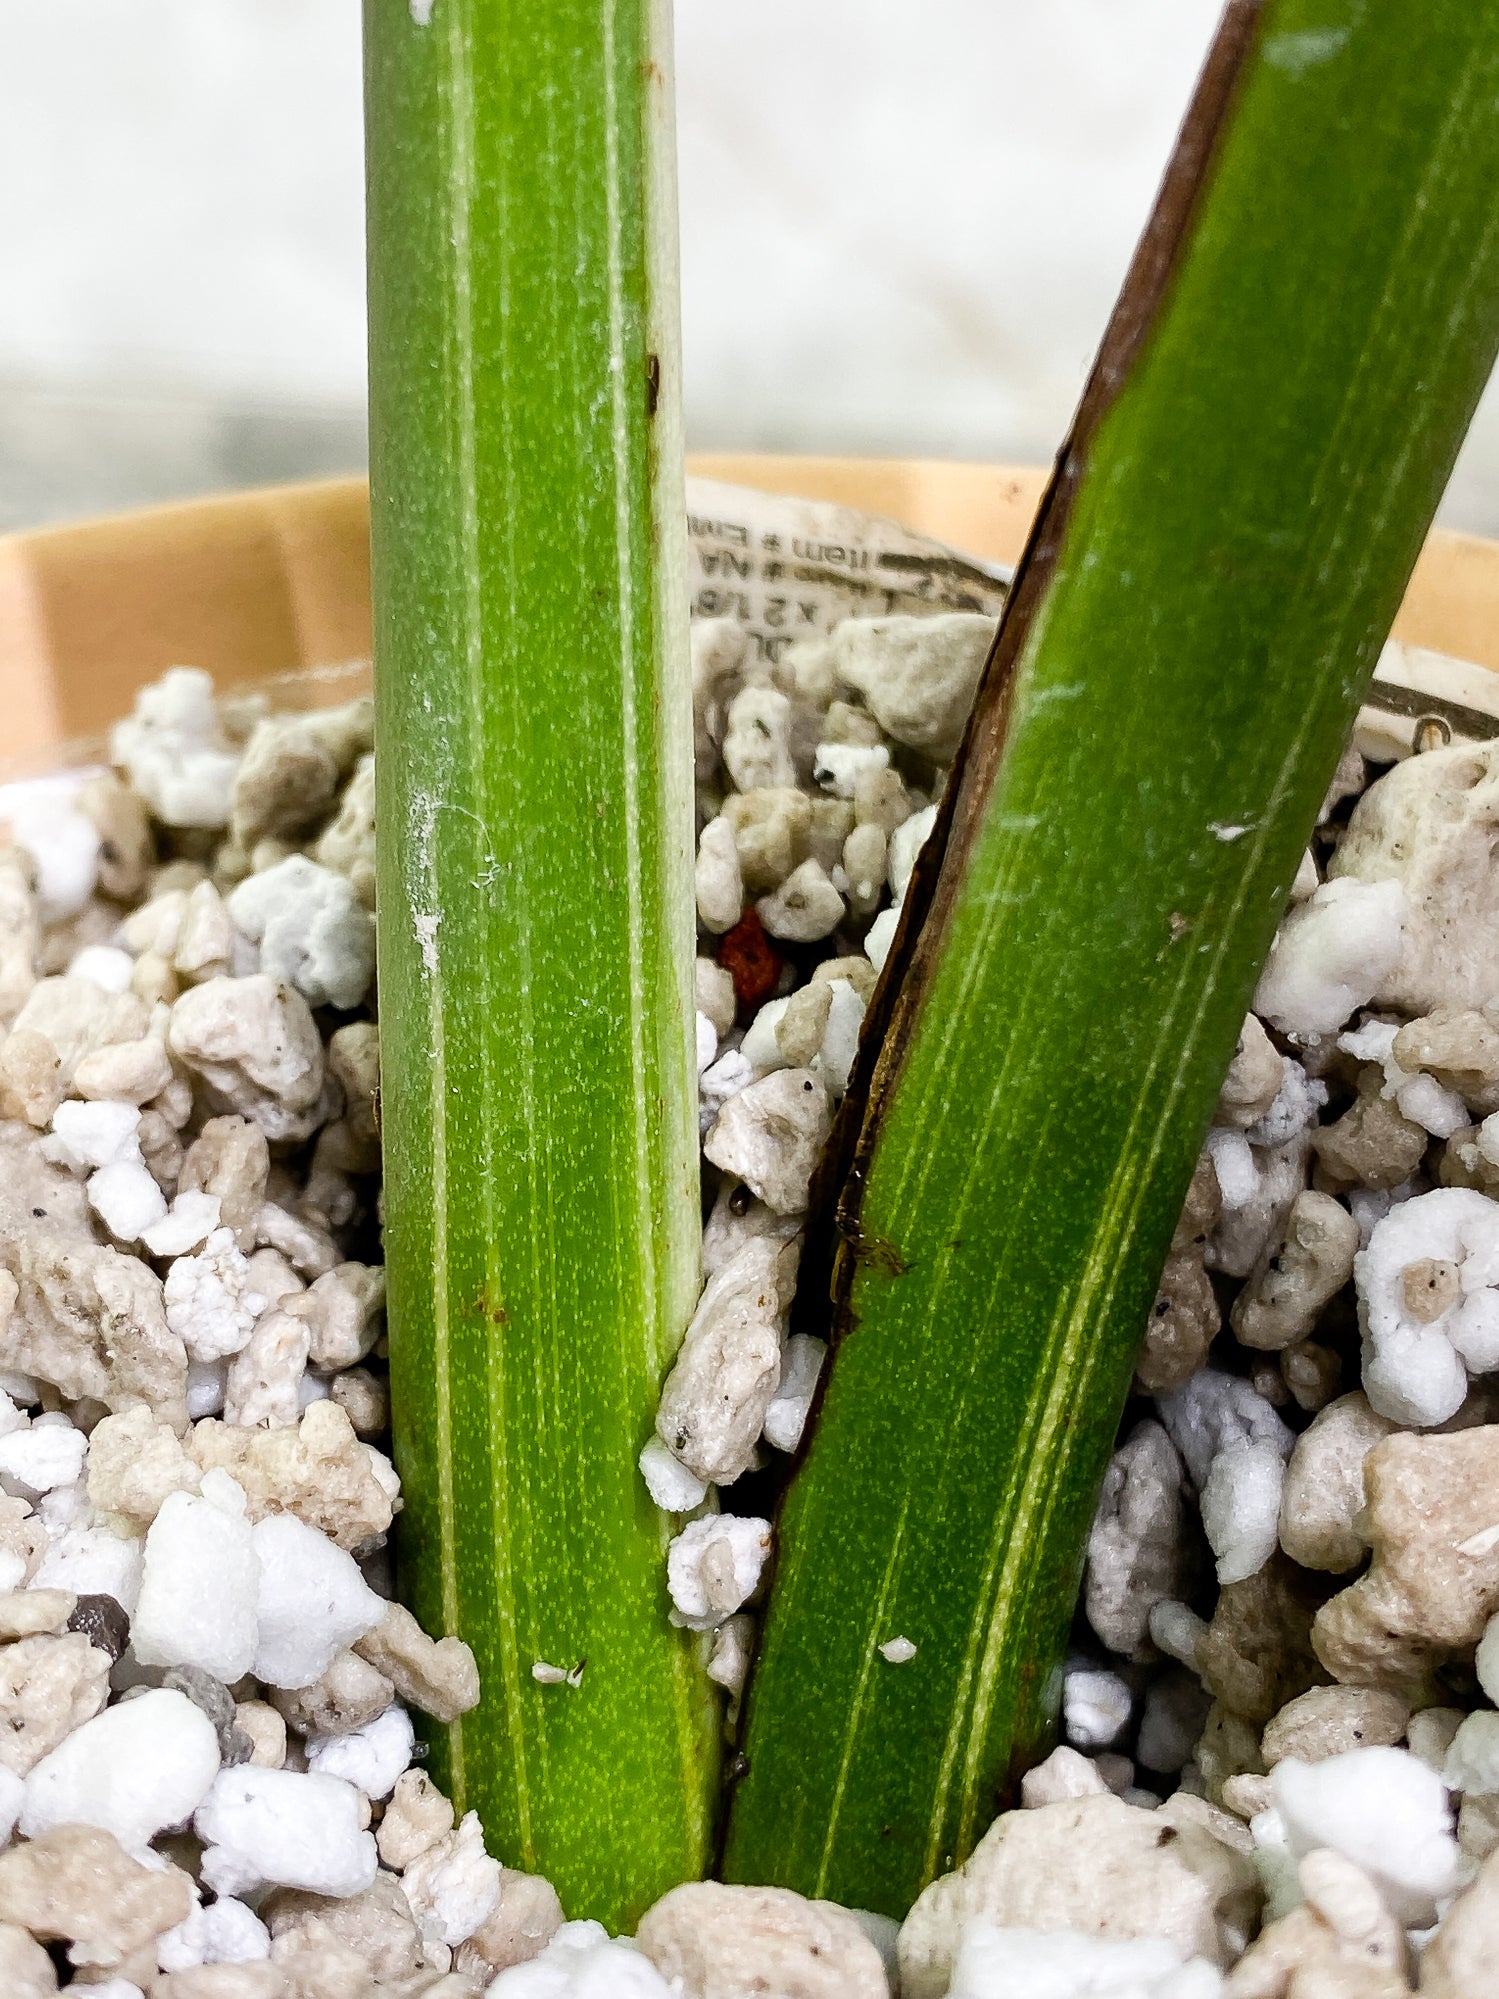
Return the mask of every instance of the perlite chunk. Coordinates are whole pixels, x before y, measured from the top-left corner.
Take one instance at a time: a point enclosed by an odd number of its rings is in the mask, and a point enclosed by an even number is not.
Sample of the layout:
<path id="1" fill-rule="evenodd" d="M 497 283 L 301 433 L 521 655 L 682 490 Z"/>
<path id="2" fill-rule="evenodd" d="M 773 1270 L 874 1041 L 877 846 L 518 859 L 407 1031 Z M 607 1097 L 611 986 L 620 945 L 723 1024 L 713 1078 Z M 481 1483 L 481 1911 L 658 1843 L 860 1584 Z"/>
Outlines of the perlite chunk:
<path id="1" fill-rule="evenodd" d="M 1435 1663 L 1476 1646 L 1499 1601 L 1499 1426 L 1483 1426 L 1448 1435 L 1397 1433 L 1374 1445 L 1363 1465 L 1366 1506 L 1361 1523 L 1374 1555 L 1368 1572 L 1324 1606 L 1317 1616 L 1312 1637 L 1318 1654 L 1333 1678 L 1422 1698 L 1420 1705 L 1430 1705 L 1429 1674 Z"/>
<path id="2" fill-rule="evenodd" d="M 173 1005 L 167 1040 L 174 1055 L 200 1076 L 221 1110 L 238 1112 L 258 1124 L 271 1141 L 302 1141 L 321 1123 L 325 1068 L 323 1044 L 302 994 L 263 973 L 242 979 L 216 978 L 188 990 Z"/>
<path id="3" fill-rule="evenodd" d="M 1254 1011 L 1287 1034 L 1309 1037 L 1333 1032 L 1385 985 L 1400 962 L 1409 910 L 1405 891 L 1398 880 L 1371 881 L 1339 879 L 1322 884 L 1306 901 L 1293 906 L 1281 924 L 1255 994 Z"/>
<path id="4" fill-rule="evenodd" d="M 1369 995 L 1410 1015 L 1422 1016 L 1438 1006 L 1480 1007 L 1499 994 L 1499 879 L 1493 866 L 1491 843 L 1499 821 L 1499 749 L 1491 742 L 1430 751 L 1397 763 L 1360 798 L 1329 869 L 1336 887 L 1342 881 L 1401 889 L 1406 908 L 1404 949 L 1384 966 Z"/>
<path id="5" fill-rule="evenodd" d="M 839 677 L 862 693 L 876 719 L 891 738 L 944 764 L 957 751 L 995 630 L 994 620 L 982 615 L 951 613 L 928 617 L 895 616 L 842 621 L 832 633 L 833 660 Z"/>
<path id="6" fill-rule="evenodd" d="M 754 1995 L 774 1993 L 778 1999 L 887 1999 L 888 1989 L 882 1958 L 853 1915 L 835 1904 L 810 1900 L 783 1888 L 734 1886 L 708 1881 L 686 1883 L 670 1891 L 641 1918 L 636 1945 L 685 1999 L 754 1999 Z"/>
<path id="7" fill-rule="evenodd" d="M 1047 1931 L 1067 1929 L 1117 1937 L 1163 1937 L 1185 1958 L 1202 1957 L 1221 1967 L 1239 1954 L 1253 1929 L 1260 1903 L 1259 1880 L 1250 1861 L 1195 1824 L 1167 1827 L 1156 1814 L 1109 1796 L 1094 1796 L 1001 1814 L 962 1868 L 931 1883 L 918 1898 L 899 1935 L 901 1990 L 906 1999 L 940 1999 L 947 1991 L 964 1929 L 977 1916 L 1003 1926 Z"/>
<path id="8" fill-rule="evenodd" d="M 831 1107 L 828 1092 L 820 1078 L 807 1069 L 785 1069 L 751 1083 L 725 1102 L 705 1140 L 704 1153 L 711 1162 L 746 1183 L 769 1207 L 782 1214 L 802 1213 L 807 1206 L 812 1175 L 831 1129 Z"/>
<path id="9" fill-rule="evenodd" d="M 1147 1419 L 1137 1425 L 1126 1442 L 1115 1452 L 1106 1473 L 1088 1545 L 1084 1604 L 1090 1625 L 1109 1649 L 1130 1658 L 1146 1650 L 1150 1612 L 1158 1602 L 1175 1596 L 1180 1586 L 1183 1524 L 1181 1460 L 1161 1424 Z"/>
<path id="10" fill-rule="evenodd" d="M 795 1288 L 795 1255 L 772 1236 L 754 1236 L 709 1281 L 664 1388 L 656 1423 L 661 1441 L 700 1481 L 728 1485 L 748 1467 L 781 1376 L 781 1322 Z"/>
<path id="11" fill-rule="evenodd" d="M 1367 1247 L 1354 1262 L 1364 1342 L 1364 1387 L 1375 1410 L 1399 1423 L 1424 1426 L 1444 1422 L 1458 1410 L 1467 1391 L 1468 1376 L 1499 1368 L 1499 1204 L 1472 1189 L 1440 1188 L 1400 1204 L 1375 1225 Z"/>

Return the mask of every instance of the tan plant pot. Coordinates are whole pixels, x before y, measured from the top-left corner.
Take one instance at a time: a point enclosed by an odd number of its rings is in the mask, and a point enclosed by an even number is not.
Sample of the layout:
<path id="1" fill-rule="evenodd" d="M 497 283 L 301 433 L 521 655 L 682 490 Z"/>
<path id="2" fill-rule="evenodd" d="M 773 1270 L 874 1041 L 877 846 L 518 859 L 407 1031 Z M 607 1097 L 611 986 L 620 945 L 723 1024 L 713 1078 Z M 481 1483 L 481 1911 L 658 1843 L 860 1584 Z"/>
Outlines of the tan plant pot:
<path id="1" fill-rule="evenodd" d="M 269 488 L 0 538 L 0 773 L 38 769 L 67 745 L 86 744 L 131 706 L 136 689 L 173 664 L 201 665 L 225 688 L 296 674 L 286 705 L 310 705 L 347 698 L 367 676 L 370 639 L 367 488 L 359 478 Z M 1044 470 L 924 461 L 721 455 L 694 458 L 691 469 L 708 477 L 845 504 L 888 516 L 982 558 L 1016 560 L 1046 478 Z M 1405 641 L 1499 670 L 1499 543 L 1436 530 L 1421 557 L 1394 632 Z"/>

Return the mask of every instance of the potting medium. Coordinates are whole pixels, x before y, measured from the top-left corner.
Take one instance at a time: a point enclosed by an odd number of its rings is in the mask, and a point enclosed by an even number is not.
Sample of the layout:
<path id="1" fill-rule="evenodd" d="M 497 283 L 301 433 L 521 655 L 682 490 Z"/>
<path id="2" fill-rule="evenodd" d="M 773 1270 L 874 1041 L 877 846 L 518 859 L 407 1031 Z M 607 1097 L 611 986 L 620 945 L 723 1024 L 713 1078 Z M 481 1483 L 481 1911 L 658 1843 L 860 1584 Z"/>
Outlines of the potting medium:
<path id="1" fill-rule="evenodd" d="M 393 1603 L 386 1543 L 401 1496 L 389 1455 L 381 1256 L 370 705 L 283 714 L 180 668 L 146 689 L 112 735 L 109 768 L 5 794 L 0 932 L 0 1989 L 26 1996 L 85 1981 L 110 1999 L 320 1999 L 358 1993 L 928 1999 L 1033 1994 L 1249 1999 L 1319 1993 L 1478 1995 L 1499 1943 L 1499 1257 L 1499 747 L 1462 668 L 1466 725 L 1369 709 L 1329 793 L 1230 1069 L 1141 1345 L 1135 1387 L 1101 1497 L 1061 1704 L 1061 1741 L 961 1869 L 931 1883 L 902 1926 L 776 1889 L 679 1886 L 624 1940 L 568 1916 L 546 1881 L 512 1870 L 422 1772 L 413 1714 L 452 1720 L 479 1697 L 472 1653 Z M 732 1739 L 773 1538 L 767 1497 L 795 1459 L 828 1355 L 819 1338 L 787 1331 L 811 1181 L 992 635 L 999 582 L 972 572 L 969 605 L 890 606 L 834 537 L 794 554 L 709 506 L 696 527 L 697 1043 L 703 1150 L 703 1288 L 639 1469 L 671 1525 L 661 1610 L 698 1637 Z M 847 592 L 798 636 L 774 609 L 783 558 L 839 574 Z M 922 1631 L 884 1633 L 874 1671 L 920 1674 Z M 535 1659 L 534 1679 L 570 1699 L 568 1664 Z"/>

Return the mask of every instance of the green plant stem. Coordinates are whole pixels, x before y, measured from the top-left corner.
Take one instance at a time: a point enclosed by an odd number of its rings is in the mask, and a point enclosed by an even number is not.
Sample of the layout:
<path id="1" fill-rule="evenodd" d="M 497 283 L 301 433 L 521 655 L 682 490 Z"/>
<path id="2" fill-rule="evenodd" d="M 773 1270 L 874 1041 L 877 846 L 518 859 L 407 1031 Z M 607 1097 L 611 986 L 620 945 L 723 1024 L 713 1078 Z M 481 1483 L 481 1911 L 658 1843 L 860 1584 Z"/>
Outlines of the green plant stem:
<path id="1" fill-rule="evenodd" d="M 448 1732 L 438 1765 L 459 1809 L 478 1808 L 496 1854 L 552 1877 L 570 1913 L 626 1926 L 664 1888 L 700 1872 L 710 1845 L 717 1723 L 710 1688 L 665 1614 L 662 1526 L 634 1463 L 696 1293 L 699 1225 L 691 996 L 691 780 L 667 10 L 652 0 L 437 0 L 424 27 L 401 0 L 366 0 L 371 362 L 372 547 L 378 732 L 378 877 L 386 1217 L 396 1455 L 406 1495 L 399 1545 L 401 1585 L 424 1620 L 471 1643 L 482 1671 L 482 1704 Z M 576 1671 L 578 1685 L 538 1683 L 536 1662 Z"/>
<path id="2" fill-rule="evenodd" d="M 962 1860 L 1051 1732 L 1087 1530 L 1144 1323 L 1193 1161 L 1290 879 L 1499 342 L 1499 6 L 1492 0 L 1390 0 L 1375 9 L 1315 0 L 1234 0 L 1017 579 L 937 837 L 924 856 L 865 1050 L 880 1046 L 841 1220 L 835 1361 L 808 1457 L 790 1491 L 727 1839 L 727 1873 L 901 1914 L 927 1879 Z M 900 1633 L 919 1647 L 910 1664 L 889 1666 L 875 1648 Z"/>

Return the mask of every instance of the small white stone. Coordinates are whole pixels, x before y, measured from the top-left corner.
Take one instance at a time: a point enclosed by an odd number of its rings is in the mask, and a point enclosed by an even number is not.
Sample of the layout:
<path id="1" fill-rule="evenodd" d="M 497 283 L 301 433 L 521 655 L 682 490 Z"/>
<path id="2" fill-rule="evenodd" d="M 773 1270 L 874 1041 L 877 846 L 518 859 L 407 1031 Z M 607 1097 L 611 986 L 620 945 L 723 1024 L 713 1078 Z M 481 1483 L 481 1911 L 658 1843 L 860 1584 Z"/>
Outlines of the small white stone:
<path id="1" fill-rule="evenodd" d="M 883 744 L 872 745 L 825 742 L 816 747 L 813 777 L 819 788 L 838 798 L 854 799 L 859 776 L 889 768 L 890 750 Z"/>
<path id="2" fill-rule="evenodd" d="M 1286 1473 L 1285 1458 L 1277 1441 L 1234 1443 L 1216 1454 L 1200 1498 L 1203 1529 L 1217 1559 L 1217 1579 L 1224 1586 L 1252 1577 L 1269 1559 L 1277 1545 L 1281 1499 Z"/>
<path id="3" fill-rule="evenodd" d="M 157 1962 L 163 1972 L 191 1969 L 204 1964 L 231 1964 L 264 1961 L 271 1955 L 271 1941 L 268 1929 L 247 1905 L 231 1897 L 222 1897 L 211 1904 L 196 1906 L 185 1922 L 157 1939 Z"/>
<path id="4" fill-rule="evenodd" d="M 1380 1746 L 1351 1750 L 1310 1764 L 1291 1757 L 1276 1764 L 1271 1779 L 1290 1850 L 1298 1860 L 1317 1847 L 1330 1847 L 1363 1868 L 1381 1889 L 1392 1911 L 1406 1927 L 1434 1922 L 1438 1903 L 1457 1887 L 1459 1855 L 1443 1780 L 1407 1750 Z"/>
<path id="5" fill-rule="evenodd" d="M 864 944 L 865 954 L 877 972 L 883 971 L 900 918 L 900 908 L 897 904 L 881 912 L 874 918 L 865 937 Z"/>
<path id="6" fill-rule="evenodd" d="M 1197 1957 L 1184 1964 L 1174 1944 L 1162 1937 L 1100 1937 L 1069 1930 L 1045 1931 L 1002 1927 L 978 1915 L 965 1924 L 949 1990 L 949 1999 L 1217 1999 L 1222 1990 L 1221 1974 L 1209 1961 Z"/>
<path id="7" fill-rule="evenodd" d="M 167 1205 L 158 1183 L 142 1162 L 120 1162 L 94 1171 L 87 1183 L 87 1201 L 112 1236 L 122 1243 L 131 1243 L 140 1239 L 167 1214 Z"/>
<path id="8" fill-rule="evenodd" d="M 798 1449 L 827 1353 L 827 1343 L 811 1335 L 792 1334 L 783 1346 L 780 1380 L 765 1414 L 764 1439 L 776 1449 L 789 1453 Z"/>
<path id="9" fill-rule="evenodd" d="M 43 924 L 59 923 L 79 913 L 96 891 L 100 837 L 94 823 L 74 806 L 78 780 L 48 778 L 6 786 L 0 810 L 13 841 L 29 853 L 37 870 L 36 896 Z"/>
<path id="10" fill-rule="evenodd" d="M 108 1708 L 72 1732 L 28 1774 L 20 1823 L 22 1836 L 33 1839 L 53 1825 L 83 1823 L 109 1830 L 129 1852 L 142 1848 L 164 1828 L 184 1824 L 204 1798 L 220 1766 L 215 1726 L 197 1706 L 176 1690 L 155 1689 Z"/>
<path id="11" fill-rule="evenodd" d="M 150 1256 L 163 1258 L 176 1258 L 198 1249 L 219 1227 L 221 1204 L 219 1196 L 197 1191 L 187 1191 L 177 1195 L 165 1217 L 142 1231 L 140 1239 Z"/>
<path id="12" fill-rule="evenodd" d="M 1480 1710 L 1466 1716 L 1455 1732 L 1446 1755 L 1442 1775 L 1448 1788 L 1465 1795 L 1486 1796 L 1499 1793 L 1499 1712 Z"/>
<path id="13" fill-rule="evenodd" d="M 892 896 L 897 906 L 903 901 L 918 855 L 936 826 L 937 807 L 931 806 L 907 819 L 891 836 L 888 875 Z"/>
<path id="14" fill-rule="evenodd" d="M 67 976 L 86 978 L 107 992 L 122 993 L 129 989 L 136 962 L 130 953 L 113 946 L 95 944 L 84 947 L 67 963 Z"/>
<path id="15" fill-rule="evenodd" d="M 696 1069 L 699 1074 L 711 1066 L 717 1055 L 718 1035 L 713 1023 L 703 1012 L 699 1011 L 695 1013 L 696 1059 Z"/>
<path id="16" fill-rule="evenodd" d="M 1111 1748 L 1129 1726 L 1134 1704 L 1131 1689 L 1118 1674 L 1102 1668 L 1086 1666 L 1067 1669 L 1063 1685 L 1063 1726 L 1069 1744 L 1080 1751 Z"/>
<path id="17" fill-rule="evenodd" d="M 1199 1492 L 1205 1487 L 1212 1464 L 1221 1451 L 1238 1444 L 1270 1443 L 1282 1457 L 1288 1457 L 1296 1440 L 1270 1403 L 1244 1379 L 1210 1368 L 1201 1368 L 1180 1387 L 1156 1399 L 1159 1416 Z"/>
<path id="18" fill-rule="evenodd" d="M 204 1846 L 202 1877 L 219 1894 L 246 1895 L 272 1883 L 341 1899 L 361 1893 L 373 1884 L 378 1864 L 374 1838 L 361 1827 L 361 1797 L 351 1784 L 319 1772 L 302 1773 L 243 1765 L 221 1772 L 195 1812 L 194 1828 Z"/>
<path id="19" fill-rule="evenodd" d="M 719 1514 L 692 1521 L 671 1542 L 668 1552 L 668 1585 L 673 1604 L 672 1621 L 695 1630 L 712 1630 L 753 1596 L 771 1549 L 771 1525 L 766 1519 Z"/>
<path id="20" fill-rule="evenodd" d="M 654 1437 L 644 1446 L 639 1459 L 639 1467 L 654 1503 L 665 1512 L 679 1514 L 690 1512 L 702 1502 L 708 1490 L 706 1482 L 700 1480 L 672 1454 L 659 1438 Z"/>
<path id="21" fill-rule="evenodd" d="M 373 1801 L 387 1797 L 403 1772 L 411 1765 L 414 1749 L 414 1731 L 409 1712 L 399 1703 L 394 1703 L 364 1727 L 344 1734 L 316 1734 L 307 1738 L 306 1753 L 309 1768 L 347 1781 Z"/>
<path id="22" fill-rule="evenodd" d="M 352 1556 L 292 1513 L 275 1513 L 258 1523 L 251 1534 L 260 1576 L 256 1608 L 258 1637 L 253 1656 L 253 1674 L 268 1686 L 290 1689 L 308 1687 L 326 1672 L 337 1652 L 348 1648 L 383 1619 L 387 1605 L 365 1582 Z"/>
<path id="23" fill-rule="evenodd" d="M 132 1625 L 132 1647 L 138 1659 L 146 1665 L 196 1665 L 230 1685 L 248 1672 L 256 1656 L 260 1562 L 248 1520 L 216 1502 L 230 1486 L 243 1504 L 243 1492 L 225 1475 L 212 1471 L 204 1476 L 202 1496 L 178 1491 L 168 1495 L 146 1535 L 143 1579 Z"/>
<path id="24" fill-rule="evenodd" d="M 786 1059 L 781 1052 L 776 1031 L 790 1004 L 788 996 L 767 1001 L 758 1011 L 744 1035 L 739 1052 L 759 1076 L 787 1067 Z"/>
<path id="25" fill-rule="evenodd" d="M 706 1670 L 708 1678 L 726 1689 L 732 1698 L 737 1698 L 744 1686 L 753 1649 L 755 1622 L 752 1616 L 740 1614 L 729 1618 L 713 1633 L 713 1643 Z"/>
<path id="26" fill-rule="evenodd" d="M 137 1132 L 142 1111 L 134 1104 L 104 1100 L 91 1102 L 69 1099 L 59 1104 L 52 1120 L 53 1139 L 43 1146 L 49 1157 L 79 1173 L 124 1163 L 141 1163 L 141 1152 Z"/>
<path id="27" fill-rule="evenodd" d="M 66 1589 L 78 1596 L 97 1594 L 111 1596 L 129 1614 L 134 1614 L 141 1585 L 143 1560 L 141 1540 L 123 1538 L 106 1529 L 72 1524 L 48 1546 L 32 1580 L 35 1587 Z"/>
<path id="28" fill-rule="evenodd" d="M 1400 960 L 1408 911 L 1406 892 L 1398 881 L 1364 882 L 1346 878 L 1326 882 L 1305 901 L 1294 905 L 1282 922 L 1256 992 L 1252 1010 L 1284 1032 L 1304 1036 L 1332 1033 L 1379 990 Z"/>
<path id="29" fill-rule="evenodd" d="M 473 1934 L 492 1914 L 501 1897 L 502 1881 L 500 1866 L 485 1853 L 482 1830 L 476 1813 L 468 1812 L 458 1826 L 408 1863 L 402 1874 L 402 1886 L 412 1912 L 424 1936 L 454 1948 Z"/>
<path id="30" fill-rule="evenodd" d="M 624 1940 L 611 1940 L 601 1924 L 589 1920 L 564 1923 L 537 1957 L 503 1970 L 487 1989 L 487 1999 L 674 1999 L 674 1990 L 649 1961 Z"/>
<path id="31" fill-rule="evenodd" d="M 815 1073 L 820 1075 L 833 1096 L 840 1097 L 846 1093 L 858 1046 L 865 1010 L 864 1002 L 849 981 L 838 979 L 830 982 L 832 996 L 827 1023 L 820 1048 L 811 1065 Z"/>
<path id="32" fill-rule="evenodd" d="M 1476 1652 L 1475 1666 L 1480 1686 L 1487 1697 L 1499 1707 L 1499 1615 L 1489 1620 Z"/>
<path id="33" fill-rule="evenodd" d="M 72 1487 L 80 1477 L 87 1450 L 87 1438 L 64 1419 L 56 1424 L 41 1421 L 0 1437 L 0 1477 L 7 1490 L 29 1499 L 62 1487 Z"/>
<path id="34" fill-rule="evenodd" d="M 370 913 L 358 902 L 349 878 L 295 853 L 269 869 L 248 876 L 228 897 L 228 910 L 237 929 L 260 946 L 260 970 L 282 983 L 295 987 L 312 1007 L 330 1005 L 344 1010 L 360 1004 L 374 971 L 374 924 Z"/>
<path id="35" fill-rule="evenodd" d="M 249 1290 L 248 1264 L 229 1229 L 215 1230 L 200 1253 L 176 1258 L 167 1273 L 163 1292 L 168 1326 L 185 1342 L 191 1360 L 210 1361 L 223 1359 L 240 1351 L 248 1341 L 260 1306 L 250 1302 L 260 1296 Z"/>
<path id="36" fill-rule="evenodd" d="M 909 1662 L 917 1656 L 918 1646 L 902 1633 L 880 1644 L 877 1649 L 886 1662 L 893 1665 L 902 1665 Z"/>

